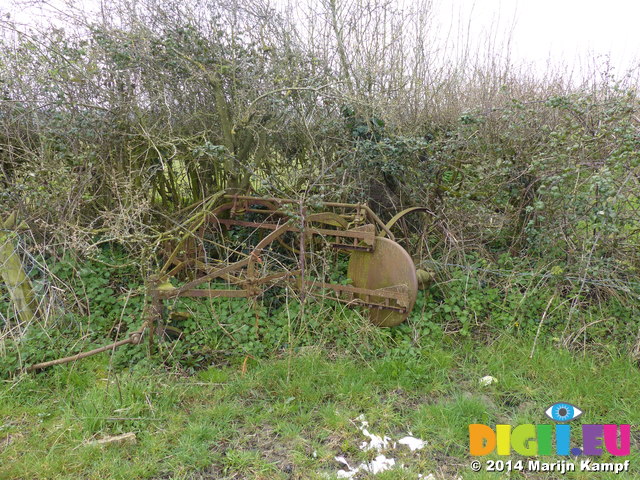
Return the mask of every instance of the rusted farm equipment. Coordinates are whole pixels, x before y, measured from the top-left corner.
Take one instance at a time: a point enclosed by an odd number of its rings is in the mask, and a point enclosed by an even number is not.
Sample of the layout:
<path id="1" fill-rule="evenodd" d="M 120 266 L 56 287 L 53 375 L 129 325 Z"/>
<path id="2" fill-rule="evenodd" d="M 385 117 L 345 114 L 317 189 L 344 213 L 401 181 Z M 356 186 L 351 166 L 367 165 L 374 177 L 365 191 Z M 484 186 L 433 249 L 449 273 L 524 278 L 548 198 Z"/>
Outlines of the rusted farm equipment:
<path id="1" fill-rule="evenodd" d="M 275 285 L 287 283 L 296 287 L 303 297 L 309 294 L 331 299 L 349 306 L 368 309 L 369 320 L 377 326 L 388 327 L 398 325 L 408 317 L 416 301 L 418 286 L 415 266 L 409 254 L 395 239 L 391 228 L 407 214 L 425 209 L 417 206 L 400 212 L 386 224 L 365 204 L 329 202 L 311 202 L 313 206 L 297 200 L 233 195 L 224 195 L 225 202 L 209 211 L 204 210 L 191 225 L 185 225 L 180 233 L 181 237 L 167 248 L 165 265 L 148 281 L 148 293 L 151 300 L 144 326 L 127 340 L 96 350 L 103 351 L 128 343 L 139 344 L 143 332 L 165 332 L 167 318 L 165 303 L 183 298 L 256 298 Z M 309 255 L 329 249 L 350 253 L 346 283 L 334 283 L 309 275 Z M 222 248 L 233 255 L 221 259 L 208 250 L 213 246 L 221 246 L 220 239 L 233 228 L 242 228 L 253 233 L 262 233 L 256 244 L 242 251 L 235 246 Z M 289 255 L 289 263 L 280 263 L 280 271 L 271 272 L 264 268 L 263 258 L 274 249 Z M 32 366 L 30 370 L 77 359 L 76 356 Z M 176 287 L 169 281 L 178 277 L 184 282 Z M 148 335 L 149 346 L 153 345 L 155 335 Z"/>

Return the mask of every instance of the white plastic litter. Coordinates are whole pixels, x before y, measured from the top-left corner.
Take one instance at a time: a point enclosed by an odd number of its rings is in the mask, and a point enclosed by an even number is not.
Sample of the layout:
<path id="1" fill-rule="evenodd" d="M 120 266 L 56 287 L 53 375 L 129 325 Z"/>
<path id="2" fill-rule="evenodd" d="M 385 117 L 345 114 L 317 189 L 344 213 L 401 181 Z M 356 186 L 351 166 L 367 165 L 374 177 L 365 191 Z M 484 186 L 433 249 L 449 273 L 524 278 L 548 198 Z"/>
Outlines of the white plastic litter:
<path id="1" fill-rule="evenodd" d="M 372 450 L 380 451 L 389 447 L 390 438 L 386 436 L 383 437 L 373 434 L 367 430 L 369 423 L 365 418 L 363 414 L 357 417 L 361 424 L 359 427 L 364 436 L 368 437 L 370 439 L 369 442 L 361 442 L 360 449 L 365 451 Z"/>
<path id="2" fill-rule="evenodd" d="M 391 458 L 388 458 L 384 455 L 378 455 L 374 460 L 366 464 L 362 464 L 360 466 L 363 470 L 373 474 L 377 474 L 387 470 L 391 468 L 395 465 L 395 459 Z"/>
<path id="3" fill-rule="evenodd" d="M 365 418 L 363 414 L 355 419 L 360 422 L 360 430 L 364 436 L 370 439 L 361 443 L 360 449 L 365 451 L 374 450 L 378 452 L 389 449 L 395 449 L 399 444 L 408 446 L 411 451 L 419 450 L 425 447 L 428 442 L 411 436 L 411 432 L 406 436 L 394 443 L 389 436 L 379 436 L 368 431 L 369 422 Z M 383 454 L 379 454 L 373 461 L 362 463 L 355 468 L 350 466 L 345 457 L 341 456 L 334 457 L 337 462 L 343 464 L 347 470 L 339 470 L 336 474 L 339 479 L 353 479 L 359 472 L 363 472 L 375 475 L 390 469 L 396 465 L 396 460 L 393 458 L 388 458 Z M 425 480 L 435 480 L 432 474 L 426 477 L 419 476 Z M 399 468 L 403 468 L 401 464 Z"/>
<path id="4" fill-rule="evenodd" d="M 483 376 L 479 381 L 480 385 L 483 386 L 487 386 L 497 382 L 497 379 L 495 377 L 491 376 Z"/>
<path id="5" fill-rule="evenodd" d="M 363 413 L 355 419 L 361 422 L 361 428 L 363 427 L 367 427 L 369 426 L 369 422 L 366 419 Z"/>
<path id="6" fill-rule="evenodd" d="M 342 470 L 338 470 L 338 472 L 335 477 L 342 478 L 353 478 L 358 471 L 359 470 L 348 470 L 350 471 Z"/>
<path id="7" fill-rule="evenodd" d="M 355 470 L 351 470 L 347 471 L 343 470 L 339 470 L 336 475 L 339 479 L 345 478 L 347 479 L 352 478 L 360 471 L 357 469 Z"/>
<path id="8" fill-rule="evenodd" d="M 335 457 L 336 461 L 347 466 L 348 470 L 340 470 L 336 473 L 338 478 L 352 478 L 361 471 L 364 472 L 376 475 L 392 468 L 395 464 L 395 459 L 386 457 L 385 455 L 378 455 L 375 459 L 370 462 L 364 462 L 355 468 L 351 468 L 344 457 Z"/>
<path id="9" fill-rule="evenodd" d="M 359 468 L 353 469 L 351 467 L 343 456 L 336 456 L 335 459 L 336 461 L 345 465 L 348 470 L 339 470 L 337 473 L 337 478 L 352 478 L 359 472 Z"/>
<path id="10" fill-rule="evenodd" d="M 423 440 L 410 436 L 406 436 L 397 441 L 399 444 L 408 446 L 411 451 L 419 450 L 425 447 L 427 442 Z"/>
<path id="11" fill-rule="evenodd" d="M 377 435 L 371 433 L 364 427 L 360 429 L 365 436 L 369 437 L 370 441 L 368 442 L 364 442 L 360 445 L 360 449 L 365 451 L 372 450 L 380 451 L 389 447 L 389 441 L 391 440 L 388 436 L 381 437 Z"/>

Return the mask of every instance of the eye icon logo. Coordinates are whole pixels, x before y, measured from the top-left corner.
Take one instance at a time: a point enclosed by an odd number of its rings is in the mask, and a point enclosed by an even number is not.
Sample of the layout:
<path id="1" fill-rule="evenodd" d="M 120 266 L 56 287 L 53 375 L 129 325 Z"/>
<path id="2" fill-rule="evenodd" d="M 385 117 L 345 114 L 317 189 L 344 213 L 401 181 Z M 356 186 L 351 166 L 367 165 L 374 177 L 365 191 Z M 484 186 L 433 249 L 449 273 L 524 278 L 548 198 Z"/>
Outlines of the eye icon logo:
<path id="1" fill-rule="evenodd" d="M 583 413 L 580 409 L 575 406 L 568 403 L 563 402 L 559 402 L 555 404 L 550 406 L 544 413 L 551 419 L 557 422 L 566 422 L 571 421 L 579 417 Z"/>

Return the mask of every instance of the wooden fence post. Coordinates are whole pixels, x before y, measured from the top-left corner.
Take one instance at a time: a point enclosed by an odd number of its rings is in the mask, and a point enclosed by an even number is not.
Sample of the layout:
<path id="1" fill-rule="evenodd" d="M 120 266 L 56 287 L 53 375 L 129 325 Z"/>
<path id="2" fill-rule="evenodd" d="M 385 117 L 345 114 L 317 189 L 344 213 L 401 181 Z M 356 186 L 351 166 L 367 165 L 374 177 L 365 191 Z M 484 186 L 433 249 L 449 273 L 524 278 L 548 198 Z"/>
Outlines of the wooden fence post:
<path id="1" fill-rule="evenodd" d="M 16 312 L 22 323 L 28 323 L 38 316 L 37 300 L 33 292 L 31 283 L 23 268 L 21 260 L 15 249 L 15 242 L 17 238 L 16 230 L 24 227 L 21 225 L 16 225 L 16 215 L 14 211 L 1 225 L 0 230 L 0 276 L 6 286 L 11 300 Z"/>

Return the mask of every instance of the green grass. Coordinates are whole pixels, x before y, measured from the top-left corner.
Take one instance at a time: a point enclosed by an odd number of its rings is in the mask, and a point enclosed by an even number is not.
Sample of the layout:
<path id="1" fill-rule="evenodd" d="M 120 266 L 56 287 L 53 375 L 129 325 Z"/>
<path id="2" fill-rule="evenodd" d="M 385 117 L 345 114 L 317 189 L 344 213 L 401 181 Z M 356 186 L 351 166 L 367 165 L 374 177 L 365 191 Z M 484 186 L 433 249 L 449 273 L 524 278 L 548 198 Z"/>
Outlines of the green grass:
<path id="1" fill-rule="evenodd" d="M 549 405 L 561 400 L 573 403 L 585 412 L 575 423 L 631 423 L 633 437 L 630 473 L 617 475 L 585 472 L 569 473 L 564 478 L 637 478 L 640 458 L 636 427 L 640 422 L 640 411 L 637 390 L 640 378 L 637 366 L 626 357 L 612 351 L 576 356 L 552 346 L 539 346 L 533 359 L 529 359 L 530 343 L 509 337 L 489 346 L 470 342 L 431 349 L 417 359 L 383 358 L 368 362 L 348 357 L 329 358 L 321 351 L 310 349 L 295 356 L 251 363 L 243 376 L 240 366 L 212 367 L 193 376 L 142 367 L 118 373 L 109 370 L 106 356 L 1 383 L 0 390 L 0 479 L 55 479 L 154 478 L 199 479 L 249 478 L 264 479 L 331 478 L 340 467 L 333 457 L 343 455 L 353 466 L 376 455 L 358 448 L 364 440 L 356 417 L 364 413 L 371 432 L 397 439 L 409 432 L 429 442 L 426 448 L 417 452 L 400 449 L 384 452 L 405 466 L 374 477 L 382 479 L 413 478 L 431 473 L 437 478 L 492 479 L 505 477 L 505 473 L 472 472 L 469 467 L 468 424 L 473 423 L 497 424 L 550 423 L 543 413 Z M 94 445 L 93 440 L 128 432 L 136 432 L 137 444 Z M 510 478 L 558 478 L 556 474 L 513 473 Z M 498 383 L 482 388 L 477 380 L 486 374 L 498 378 Z M 554 462 L 561 458 L 556 456 L 540 460 Z M 596 461 L 617 461 L 604 457 Z"/>

